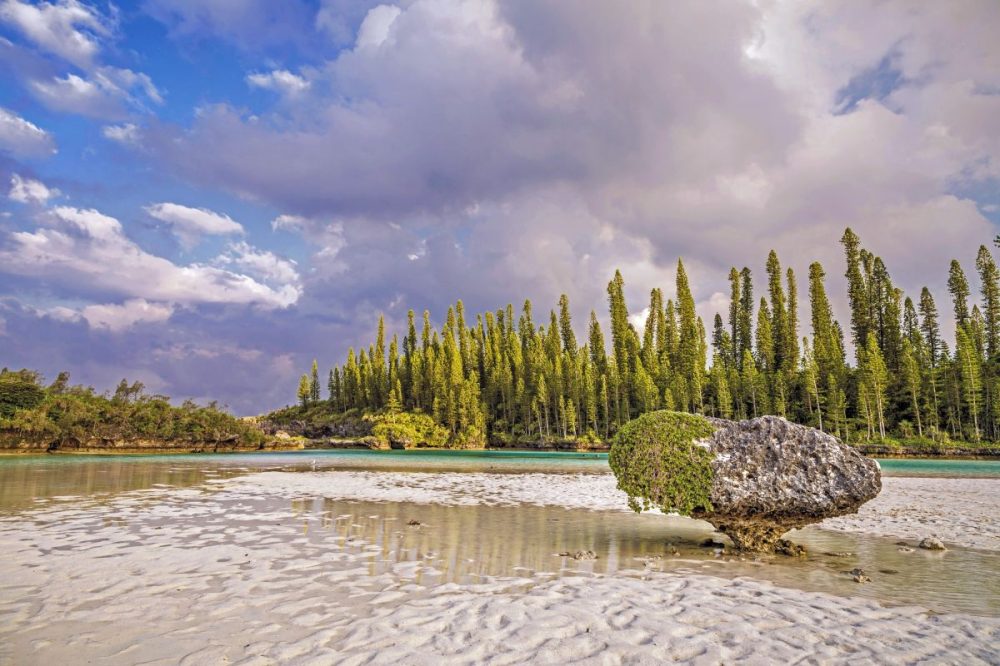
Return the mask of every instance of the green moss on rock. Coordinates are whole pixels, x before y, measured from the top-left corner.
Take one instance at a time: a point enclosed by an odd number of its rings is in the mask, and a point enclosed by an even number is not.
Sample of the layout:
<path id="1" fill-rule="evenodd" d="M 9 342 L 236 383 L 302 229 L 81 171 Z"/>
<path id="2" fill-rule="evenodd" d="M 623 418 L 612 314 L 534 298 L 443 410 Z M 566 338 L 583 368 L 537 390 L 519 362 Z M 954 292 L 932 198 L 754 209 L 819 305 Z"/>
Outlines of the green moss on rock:
<path id="1" fill-rule="evenodd" d="M 711 435 L 716 429 L 707 419 L 697 415 L 667 411 L 658 411 L 645 414 L 627 423 L 618 431 L 609 455 L 609 463 L 618 481 L 618 488 L 627 494 L 630 508 L 637 512 L 655 507 L 665 512 L 675 512 L 685 515 L 711 512 L 710 496 L 713 479 L 711 464 L 713 457 L 710 451 L 694 443 Z"/>

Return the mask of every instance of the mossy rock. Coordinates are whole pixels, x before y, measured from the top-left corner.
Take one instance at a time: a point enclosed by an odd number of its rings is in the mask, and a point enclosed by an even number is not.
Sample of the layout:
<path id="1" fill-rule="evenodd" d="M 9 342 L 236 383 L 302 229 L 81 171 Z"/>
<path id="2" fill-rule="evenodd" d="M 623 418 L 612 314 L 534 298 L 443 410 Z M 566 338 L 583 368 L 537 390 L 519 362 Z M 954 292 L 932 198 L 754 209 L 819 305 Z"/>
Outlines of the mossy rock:
<path id="1" fill-rule="evenodd" d="M 676 512 L 682 515 L 708 513 L 712 511 L 710 498 L 713 482 L 712 453 L 695 442 L 711 436 L 716 429 L 706 418 L 697 415 L 668 411 L 658 411 L 645 414 L 627 423 L 618 431 L 609 454 L 609 464 L 618 481 L 618 488 L 627 494 L 630 508 L 637 512 L 657 508 L 665 512 Z"/>

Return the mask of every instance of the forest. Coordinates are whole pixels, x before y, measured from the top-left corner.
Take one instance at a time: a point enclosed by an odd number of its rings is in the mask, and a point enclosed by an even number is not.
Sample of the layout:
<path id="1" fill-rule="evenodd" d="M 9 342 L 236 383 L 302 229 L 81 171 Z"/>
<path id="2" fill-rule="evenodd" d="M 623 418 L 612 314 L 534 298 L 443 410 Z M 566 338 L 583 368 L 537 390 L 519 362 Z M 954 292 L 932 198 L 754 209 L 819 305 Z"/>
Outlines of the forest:
<path id="1" fill-rule="evenodd" d="M 39 373 L 31 370 L 10 370 L 4 367 L 0 372 L 0 445 L 4 448 L 32 448 L 30 444 L 54 446 L 67 442 L 131 442 L 142 440 L 171 444 L 214 443 L 223 442 L 250 447 L 261 445 L 265 438 L 258 429 L 219 409 L 214 403 L 203 407 L 188 400 L 175 408 L 166 396 L 147 394 L 141 381 L 130 383 L 123 379 L 112 394 L 99 394 L 91 387 L 69 385 L 69 373 L 62 372 L 47 386 Z"/>
<path id="2" fill-rule="evenodd" d="M 461 301 L 450 307 L 440 331 L 433 328 L 426 310 L 419 330 L 411 309 L 405 334 L 388 342 L 381 317 L 375 341 L 366 349 L 348 350 L 345 363 L 328 371 L 324 398 L 317 362 L 299 381 L 298 395 L 301 413 L 423 413 L 446 431 L 450 443 L 462 446 L 550 440 L 607 441 L 624 423 L 647 411 L 667 409 L 735 419 L 774 414 L 827 431 L 850 443 L 899 440 L 946 443 L 957 440 L 974 444 L 1000 440 L 1000 273 L 988 247 L 979 247 L 976 265 L 982 292 L 974 299 L 961 263 L 951 261 L 948 282 L 956 333 L 953 346 L 942 336 L 938 304 L 926 286 L 915 300 L 896 287 L 883 260 L 863 247 L 858 236 L 848 228 L 840 241 L 844 249 L 850 318 L 846 328 L 834 318 L 825 285 L 826 270 L 817 262 L 810 265 L 806 283 L 810 334 L 800 336 L 798 279 L 791 267 L 784 271 L 774 250 L 767 257 L 765 285 L 758 300 L 750 269 L 730 269 L 730 308 L 707 326 L 698 316 L 683 261 L 677 263 L 675 298 L 665 299 L 662 289 L 652 289 L 643 330 L 631 324 L 620 271 L 609 283 L 610 345 L 595 313 L 591 311 L 585 339 L 576 336 L 566 295 L 540 324 L 529 300 L 516 315 L 512 306 L 475 316 L 471 324 Z M 849 363 L 849 341 L 854 347 L 854 364 Z"/>

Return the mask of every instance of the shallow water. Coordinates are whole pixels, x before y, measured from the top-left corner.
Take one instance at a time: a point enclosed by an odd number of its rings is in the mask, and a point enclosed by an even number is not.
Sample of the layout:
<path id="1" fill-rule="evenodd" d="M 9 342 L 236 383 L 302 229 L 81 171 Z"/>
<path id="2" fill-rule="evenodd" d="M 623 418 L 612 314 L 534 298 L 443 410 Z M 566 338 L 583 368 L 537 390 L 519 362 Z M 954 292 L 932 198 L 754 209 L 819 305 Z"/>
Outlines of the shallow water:
<path id="1" fill-rule="evenodd" d="M 606 453 L 575 453 L 519 451 L 448 451 L 436 450 L 372 451 L 360 449 L 330 449 L 277 452 L 210 454 L 70 455 L 0 455 L 0 509 L 21 506 L 32 499 L 67 494 L 91 494 L 146 488 L 161 484 L 184 486 L 196 484 L 212 476 L 229 476 L 257 471 L 313 469 L 516 473 L 530 471 L 557 473 L 605 473 L 609 471 Z M 878 459 L 886 476 L 930 476 L 964 478 L 1000 478 L 1000 460 L 946 459 Z"/>
<path id="2" fill-rule="evenodd" d="M 437 472 L 490 472 L 607 473 L 606 457 L 599 454 L 492 452 L 377 452 L 340 450 L 253 454 L 144 456 L 37 456 L 0 459 L 0 518 L 6 527 L 50 525 L 62 512 L 105 511 L 117 497 L 137 496 L 152 506 L 196 507 L 207 502 L 218 504 L 203 518 L 222 530 L 236 526 L 250 539 L 256 526 L 254 517 L 292 511 L 296 518 L 280 529 L 324 549 L 364 552 L 368 572 L 372 577 L 411 562 L 415 581 L 425 585 L 477 582 L 498 577 L 523 577 L 538 581 L 553 576 L 630 571 L 672 571 L 769 580 L 779 585 L 846 596 L 865 596 L 895 605 L 917 605 L 941 612 L 960 611 L 984 615 L 1000 614 L 1000 553 L 962 549 L 941 553 L 900 551 L 895 539 L 839 533 L 810 528 L 794 533 L 792 538 L 812 552 L 806 561 L 782 557 L 742 560 L 721 550 L 698 545 L 713 533 L 708 523 L 658 515 L 534 506 L 451 506 L 402 502 L 365 502 L 330 499 L 313 491 L 295 499 L 256 495 L 245 490 L 233 501 L 224 485 L 207 482 L 269 470 L 367 470 Z M 979 476 L 992 469 L 982 461 L 930 461 L 920 469 L 947 469 L 951 475 Z M 132 526 L 136 530 L 172 529 L 178 514 L 175 507 Z M 846 571 L 862 567 L 873 582 L 858 585 Z M 598 559 L 584 562 L 557 554 L 590 550 Z M 180 500 L 170 488 L 193 487 L 203 490 Z"/>

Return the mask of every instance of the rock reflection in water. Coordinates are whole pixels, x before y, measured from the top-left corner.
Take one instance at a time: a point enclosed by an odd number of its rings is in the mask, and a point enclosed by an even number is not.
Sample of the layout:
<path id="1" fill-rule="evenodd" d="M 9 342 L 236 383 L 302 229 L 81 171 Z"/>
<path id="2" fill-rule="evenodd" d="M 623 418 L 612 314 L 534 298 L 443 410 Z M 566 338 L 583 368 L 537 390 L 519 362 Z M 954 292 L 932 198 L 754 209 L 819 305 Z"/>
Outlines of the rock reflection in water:
<path id="1" fill-rule="evenodd" d="M 709 524 L 677 517 L 530 506 L 453 506 L 341 501 L 318 498 L 294 500 L 291 505 L 312 543 L 368 555 L 368 574 L 375 576 L 409 563 L 413 581 L 424 585 L 473 583 L 496 577 L 521 577 L 536 581 L 555 576 L 625 572 L 635 575 L 648 571 L 684 572 L 769 580 L 779 585 L 846 596 L 865 596 L 896 605 L 916 604 L 935 610 L 994 615 L 1000 612 L 1000 588 L 993 577 L 1000 568 L 1000 553 L 960 549 L 937 554 L 926 551 L 901 552 L 896 539 L 858 536 L 810 528 L 793 533 L 794 540 L 810 549 L 809 557 L 801 559 L 781 556 L 742 556 L 727 549 L 700 546 L 714 534 Z M 873 581 L 859 585 L 848 572 L 855 568 L 863 568 Z M 594 560 L 578 560 L 558 554 L 592 550 L 598 557 Z M 408 521 L 419 521 L 419 526 L 407 526 Z"/>

